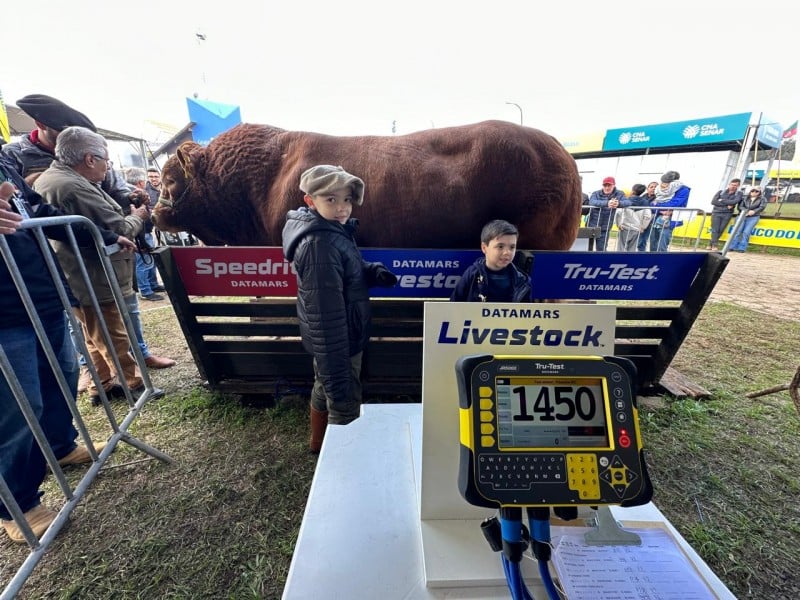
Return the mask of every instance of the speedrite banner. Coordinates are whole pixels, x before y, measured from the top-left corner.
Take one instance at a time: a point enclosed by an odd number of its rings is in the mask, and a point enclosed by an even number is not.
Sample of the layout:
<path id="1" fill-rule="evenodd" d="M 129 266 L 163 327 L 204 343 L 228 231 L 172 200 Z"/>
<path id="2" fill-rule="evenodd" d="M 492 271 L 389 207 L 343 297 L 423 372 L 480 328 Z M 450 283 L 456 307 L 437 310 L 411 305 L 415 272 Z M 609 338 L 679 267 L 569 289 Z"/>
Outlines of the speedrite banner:
<path id="1" fill-rule="evenodd" d="M 535 298 L 588 300 L 607 299 L 661 300 L 683 299 L 705 257 L 705 253 L 548 252 L 538 251 L 533 253 L 531 276 Z M 170 249 L 188 294 L 206 296 L 295 296 L 297 292 L 296 274 L 279 247 L 178 247 Z M 394 288 L 372 288 L 372 297 L 426 298 L 448 298 L 465 269 L 482 255 L 476 250 L 363 249 L 362 254 L 366 261 L 384 263 L 399 279 Z"/>

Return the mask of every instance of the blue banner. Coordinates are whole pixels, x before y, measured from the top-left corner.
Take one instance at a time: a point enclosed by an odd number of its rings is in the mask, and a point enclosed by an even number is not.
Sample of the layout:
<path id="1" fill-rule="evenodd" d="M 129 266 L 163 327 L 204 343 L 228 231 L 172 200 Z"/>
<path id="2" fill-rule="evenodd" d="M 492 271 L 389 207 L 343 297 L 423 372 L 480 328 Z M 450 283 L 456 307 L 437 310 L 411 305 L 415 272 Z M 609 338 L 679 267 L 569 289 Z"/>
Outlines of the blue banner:
<path id="1" fill-rule="evenodd" d="M 618 150 L 630 150 L 659 147 L 684 146 L 743 140 L 750 121 L 751 113 L 735 114 L 662 124 L 646 125 L 607 130 L 603 146 L 603 151 Z"/>
<path id="2" fill-rule="evenodd" d="M 627 300 L 678 300 L 683 299 L 705 258 L 706 253 L 630 253 L 608 252 L 534 252 L 532 273 L 533 296 L 538 299 L 575 299 L 598 300 L 606 299 Z"/>
<path id="3" fill-rule="evenodd" d="M 683 253 L 562 252 L 534 251 L 533 255 L 532 272 L 533 297 L 537 299 L 596 300 L 608 299 L 627 300 L 679 300 L 684 298 L 707 253 Z M 373 249 L 362 249 L 365 261 L 382 263 L 398 277 L 398 283 L 392 288 L 371 288 L 371 297 L 448 298 L 466 268 L 483 255 L 479 250 Z"/>
<path id="4" fill-rule="evenodd" d="M 392 288 L 370 288 L 370 297 L 437 298 L 449 298 L 463 272 L 478 258 L 484 255 L 478 250 L 376 249 L 362 249 L 362 255 L 367 262 L 381 262 L 398 277 L 398 283 Z"/>

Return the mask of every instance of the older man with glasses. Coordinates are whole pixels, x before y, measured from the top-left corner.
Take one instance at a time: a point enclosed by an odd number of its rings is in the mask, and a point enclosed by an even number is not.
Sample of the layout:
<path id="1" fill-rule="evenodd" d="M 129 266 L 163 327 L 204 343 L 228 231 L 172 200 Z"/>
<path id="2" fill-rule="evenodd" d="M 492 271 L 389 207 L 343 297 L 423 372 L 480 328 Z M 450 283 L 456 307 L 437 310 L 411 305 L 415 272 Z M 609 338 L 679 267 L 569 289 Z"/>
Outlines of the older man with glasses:
<path id="1" fill-rule="evenodd" d="M 119 204 L 97 186 L 106 176 L 109 161 L 107 144 L 102 136 L 84 127 L 68 127 L 59 134 L 55 149 L 56 161 L 35 181 L 34 188 L 46 201 L 67 213 L 85 216 L 96 224 L 131 239 L 141 230 L 148 213 L 145 206 L 130 206 L 130 214 L 124 214 Z M 118 378 L 124 378 L 129 388 L 138 394 L 143 383 L 129 350 L 130 340 L 99 257 L 92 249 L 77 256 L 69 244 L 54 242 L 56 254 L 67 277 L 68 282 L 80 305 L 75 312 L 83 327 L 88 351 L 106 394 L 113 397 L 123 395 Z M 110 257 L 119 285 L 125 298 L 133 296 L 133 258 L 128 254 L 118 253 Z M 92 404 L 98 404 L 101 397 L 94 381 L 89 386 Z M 105 322 L 114 348 L 108 348 L 102 332 L 101 316 Z M 87 286 L 81 274 L 81 263 L 85 264 L 90 280 L 91 290 Z M 96 296 L 102 315 L 97 314 L 92 305 L 92 290 Z M 118 356 L 123 373 L 116 373 L 112 353 Z"/>

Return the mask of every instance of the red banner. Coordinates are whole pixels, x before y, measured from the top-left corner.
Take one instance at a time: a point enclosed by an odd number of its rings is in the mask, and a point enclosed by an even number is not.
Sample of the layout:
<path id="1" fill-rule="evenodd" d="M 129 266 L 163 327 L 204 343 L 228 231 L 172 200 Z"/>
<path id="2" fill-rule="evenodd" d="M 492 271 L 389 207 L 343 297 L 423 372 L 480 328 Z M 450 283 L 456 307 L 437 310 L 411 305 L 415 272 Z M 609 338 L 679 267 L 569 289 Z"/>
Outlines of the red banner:
<path id="1" fill-rule="evenodd" d="M 185 247 L 172 249 L 172 254 L 187 294 L 205 296 L 297 296 L 297 284 L 296 275 L 291 264 L 284 257 L 280 247 Z"/>

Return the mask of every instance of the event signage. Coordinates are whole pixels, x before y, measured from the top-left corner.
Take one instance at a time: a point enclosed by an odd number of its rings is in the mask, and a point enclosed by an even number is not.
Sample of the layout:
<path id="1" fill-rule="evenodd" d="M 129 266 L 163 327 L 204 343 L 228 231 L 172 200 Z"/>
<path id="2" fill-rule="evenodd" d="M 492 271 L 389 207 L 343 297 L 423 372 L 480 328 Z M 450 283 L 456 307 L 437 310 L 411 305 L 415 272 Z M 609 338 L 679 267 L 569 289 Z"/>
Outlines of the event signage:
<path id="1" fill-rule="evenodd" d="M 537 299 L 569 299 L 582 300 L 615 299 L 646 300 L 683 299 L 704 257 L 705 253 L 667 253 L 561 252 L 535 251 L 533 255 L 532 270 L 533 296 Z M 170 250 L 188 295 L 289 297 L 297 295 L 296 276 L 291 263 L 284 258 L 280 247 L 175 247 Z M 371 297 L 418 298 L 448 298 L 466 268 L 482 255 L 476 250 L 373 249 L 362 249 L 365 261 L 384 263 L 397 277 L 399 282 L 392 288 L 371 288 Z"/>
<path id="2" fill-rule="evenodd" d="M 662 147 L 685 146 L 737 141 L 743 139 L 750 123 L 751 113 L 737 114 L 668 123 L 637 126 L 607 130 L 603 146 L 603 151 L 635 150 L 640 149 Z"/>
<path id="3" fill-rule="evenodd" d="M 588 304 L 560 304 L 458 303 L 426 302 L 424 308 L 422 406 L 422 451 L 423 455 L 420 488 L 420 517 L 424 520 L 455 519 L 481 519 L 487 510 L 466 504 L 455 484 L 459 461 L 459 411 L 455 363 L 463 355 L 483 353 L 511 356 L 565 356 L 610 355 L 614 353 L 616 318 L 616 307 L 612 305 Z M 452 479 L 443 478 L 442 473 L 453 473 Z"/>
<path id="4" fill-rule="evenodd" d="M 704 253 L 631 253 L 609 252 L 535 252 L 532 270 L 533 296 L 538 299 L 597 299 L 656 300 L 683 299 L 705 257 Z"/>
<path id="5" fill-rule="evenodd" d="M 793 219 L 779 219 L 767 217 L 761 217 L 752 231 L 749 243 L 764 246 L 795 248 L 800 248 L 800 221 Z M 710 220 L 701 216 L 696 216 L 674 235 L 694 239 L 698 237 L 703 240 L 710 239 L 711 235 Z M 733 218 L 723 232 L 721 240 L 726 241 L 732 234 L 735 221 Z"/>

